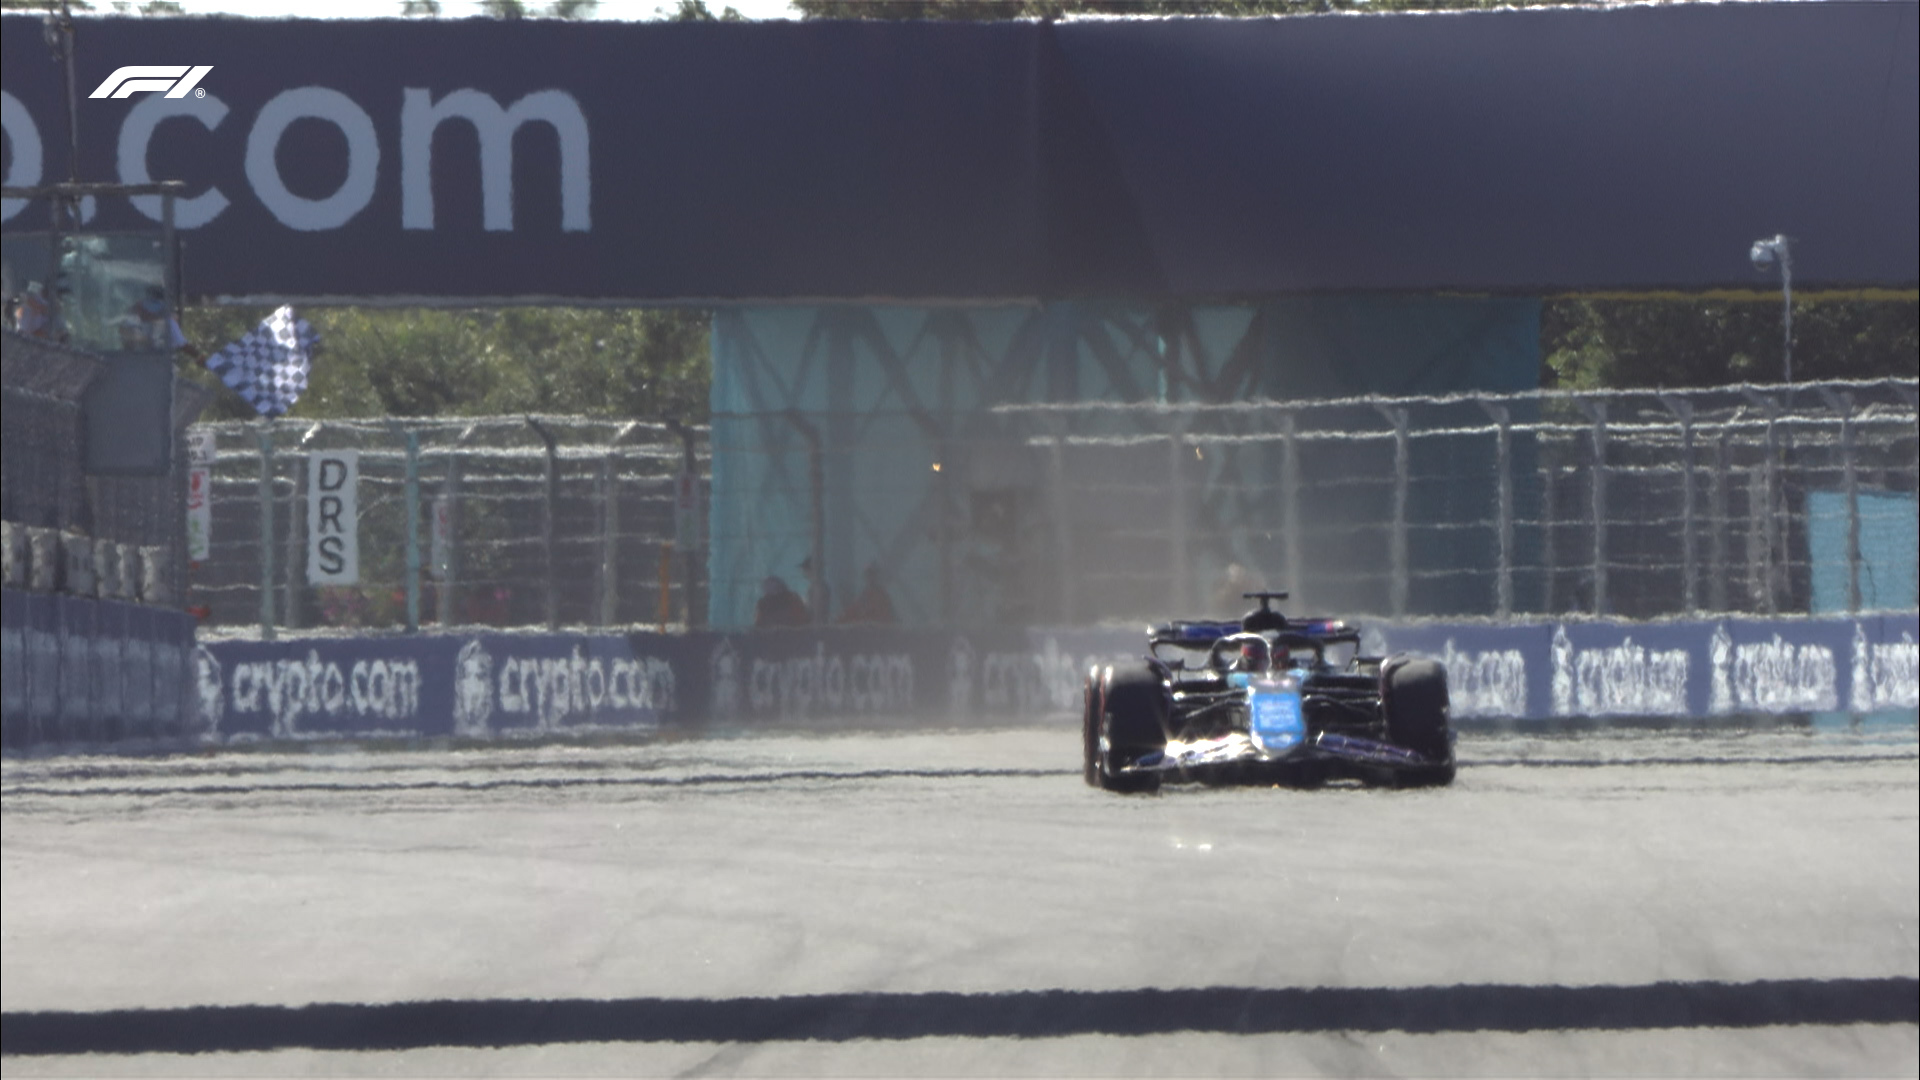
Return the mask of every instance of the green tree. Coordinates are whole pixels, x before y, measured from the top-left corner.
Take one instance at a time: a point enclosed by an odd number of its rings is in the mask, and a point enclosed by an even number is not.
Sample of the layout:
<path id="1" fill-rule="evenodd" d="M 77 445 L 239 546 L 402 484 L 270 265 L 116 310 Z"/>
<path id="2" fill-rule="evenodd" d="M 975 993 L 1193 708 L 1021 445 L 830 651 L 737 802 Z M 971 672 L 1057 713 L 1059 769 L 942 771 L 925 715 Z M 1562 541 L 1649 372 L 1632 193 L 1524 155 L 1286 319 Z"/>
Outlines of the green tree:
<path id="1" fill-rule="evenodd" d="M 1609 387 L 1700 386 L 1779 381 L 1783 373 L 1782 310 L 1778 300 L 1572 298 L 1548 300 L 1542 311 L 1543 385 L 1580 389 Z M 1814 297 L 1794 301 L 1794 378 L 1798 380 L 1911 377 L 1920 366 L 1920 304 L 1907 300 L 1872 300 Z"/>
<path id="2" fill-rule="evenodd" d="M 792 0 L 792 5 L 807 19 L 935 20 L 976 21 L 1026 19 L 1052 20 L 1072 15 L 1120 15 L 1262 17 L 1344 11 L 1448 10 L 1578 3 L 1583 0 Z"/>
<path id="3" fill-rule="evenodd" d="M 671 9 L 665 8 L 656 9 L 656 13 L 665 20 L 682 22 L 697 21 L 722 21 L 733 22 L 746 21 L 744 16 L 733 7 L 725 7 L 717 17 L 702 0 L 678 0 L 677 6 Z"/>
<path id="4" fill-rule="evenodd" d="M 519 308 L 484 310 L 333 308 L 303 312 L 323 339 L 304 394 L 289 416 L 314 419 L 372 415 L 451 416 L 536 412 L 705 421 L 710 381 L 709 312 L 683 309 Z M 262 308 L 198 307 L 184 312 L 183 327 L 198 348 L 210 354 L 247 333 L 270 312 Z M 251 419 L 252 410 L 237 394 L 223 391 L 205 419 Z M 187 376 L 216 387 L 219 381 L 197 361 L 182 360 Z"/>
<path id="5" fill-rule="evenodd" d="M 591 17 L 597 8 L 599 0 L 555 0 L 544 7 L 536 7 L 519 0 L 481 0 L 480 7 L 483 14 L 494 18 L 515 19 L 530 17 L 545 17 L 567 19 L 583 19 Z M 424 14 L 439 14 L 439 0 L 423 0 L 435 9 Z M 406 9 L 421 0 L 403 0 L 403 14 L 414 14 Z"/>

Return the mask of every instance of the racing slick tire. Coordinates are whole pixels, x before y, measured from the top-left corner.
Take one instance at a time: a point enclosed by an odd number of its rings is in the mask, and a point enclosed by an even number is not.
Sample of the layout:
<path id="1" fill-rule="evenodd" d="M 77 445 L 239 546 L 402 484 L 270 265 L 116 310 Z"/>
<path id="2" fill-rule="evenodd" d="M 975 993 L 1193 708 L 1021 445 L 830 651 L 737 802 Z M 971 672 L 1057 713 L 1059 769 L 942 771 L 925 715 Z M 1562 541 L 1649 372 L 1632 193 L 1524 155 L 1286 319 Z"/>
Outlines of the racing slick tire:
<path id="1" fill-rule="evenodd" d="M 1122 773 L 1117 770 L 1165 747 L 1168 700 L 1158 673 L 1144 666 L 1108 668 L 1096 678 L 1090 677 L 1083 726 L 1086 780 L 1103 790 L 1124 793 L 1153 793 L 1161 787 L 1161 776 L 1156 773 Z"/>
<path id="2" fill-rule="evenodd" d="M 1382 696 L 1389 737 L 1395 744 L 1415 751 L 1437 764 L 1397 769 L 1395 780 L 1402 787 L 1444 786 L 1454 781 L 1456 770 L 1449 724 L 1450 706 L 1445 668 L 1437 662 L 1400 656 L 1391 659 L 1381 667 Z"/>
<path id="3" fill-rule="evenodd" d="M 1096 665 L 1089 672 L 1083 684 L 1083 779 L 1088 786 L 1099 787 L 1098 766 L 1098 747 L 1101 699 L 1101 668 Z"/>

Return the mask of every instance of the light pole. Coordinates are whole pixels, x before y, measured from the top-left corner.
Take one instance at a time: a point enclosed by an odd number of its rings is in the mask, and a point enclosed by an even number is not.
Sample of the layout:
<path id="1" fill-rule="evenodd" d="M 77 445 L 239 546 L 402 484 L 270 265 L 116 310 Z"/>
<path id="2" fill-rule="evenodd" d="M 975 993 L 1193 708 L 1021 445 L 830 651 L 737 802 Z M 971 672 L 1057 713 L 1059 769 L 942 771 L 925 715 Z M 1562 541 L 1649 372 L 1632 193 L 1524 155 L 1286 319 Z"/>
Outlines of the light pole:
<path id="1" fill-rule="evenodd" d="M 1790 239 L 1781 233 L 1771 238 L 1754 241 L 1750 251 L 1750 259 L 1755 269 L 1763 272 L 1777 261 L 1781 275 L 1784 299 L 1783 322 L 1783 382 L 1792 383 L 1791 343 L 1792 339 L 1791 276 L 1791 260 Z"/>

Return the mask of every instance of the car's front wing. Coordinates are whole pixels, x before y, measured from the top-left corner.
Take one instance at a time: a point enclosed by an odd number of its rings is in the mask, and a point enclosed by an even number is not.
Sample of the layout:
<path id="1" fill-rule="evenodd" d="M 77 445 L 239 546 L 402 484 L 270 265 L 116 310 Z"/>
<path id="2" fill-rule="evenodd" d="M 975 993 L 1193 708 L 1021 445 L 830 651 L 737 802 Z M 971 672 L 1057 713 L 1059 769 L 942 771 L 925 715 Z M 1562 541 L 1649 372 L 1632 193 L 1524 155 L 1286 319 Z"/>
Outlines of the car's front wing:
<path id="1" fill-rule="evenodd" d="M 1149 754 L 1118 771 L 1122 773 L 1177 772 L 1244 763 L 1269 763 L 1323 760 L 1339 760 L 1359 765 L 1388 768 L 1420 768 L 1444 764 L 1412 750 L 1382 741 L 1321 730 L 1312 735 L 1288 754 L 1274 755 L 1263 752 L 1245 732 L 1235 732 L 1219 737 L 1188 742 L 1170 741 L 1163 751 Z"/>

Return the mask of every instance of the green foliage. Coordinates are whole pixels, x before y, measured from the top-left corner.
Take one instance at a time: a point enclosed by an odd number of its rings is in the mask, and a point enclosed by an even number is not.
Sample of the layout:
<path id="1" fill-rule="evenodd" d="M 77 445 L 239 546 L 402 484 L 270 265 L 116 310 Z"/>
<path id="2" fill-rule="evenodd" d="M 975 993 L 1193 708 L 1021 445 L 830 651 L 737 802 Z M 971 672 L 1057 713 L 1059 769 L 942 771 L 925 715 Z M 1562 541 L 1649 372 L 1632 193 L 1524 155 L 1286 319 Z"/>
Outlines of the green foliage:
<path id="1" fill-rule="evenodd" d="M 364 416 L 441 416 L 556 413 L 705 422 L 710 378 L 707 311 L 680 309 L 523 308 L 486 310 L 330 308 L 302 312 L 323 338 L 306 391 L 289 415 L 300 419 Z M 209 355 L 245 334 L 271 312 L 267 308 L 201 307 L 186 310 L 182 327 L 197 347 Z M 251 409 L 237 395 L 224 391 L 203 419 L 252 419 Z M 196 362 L 183 361 L 184 373 L 212 386 L 219 381 Z"/>
<path id="2" fill-rule="evenodd" d="M 1344 11 L 1448 10 L 1567 4 L 1582 0 L 792 0 L 792 6 L 809 19 L 853 19 L 977 21 L 1026 19 L 1051 20 L 1073 15 L 1115 15 L 1265 17 Z"/>
<path id="3" fill-rule="evenodd" d="M 1542 309 L 1543 386 L 1567 388 L 1711 386 L 1742 382 L 1777 382 L 1783 375 L 1782 307 L 1777 300 L 1637 299 L 1570 299 L 1549 300 Z M 1894 300 L 1795 299 L 1793 325 L 1793 373 L 1795 380 L 1912 377 L 1920 366 L 1920 302 Z"/>
<path id="4" fill-rule="evenodd" d="M 519 0 L 480 0 L 481 13 L 494 18 L 511 19 L 542 17 L 566 19 L 584 19 L 590 17 L 598 6 L 598 0 L 555 0 L 544 7 L 536 7 Z M 402 0 L 402 15 L 424 14 L 438 15 L 440 7 L 439 0 Z M 430 6 L 432 10 L 419 12 L 409 9 Z"/>
<path id="5" fill-rule="evenodd" d="M 678 0 L 677 7 L 656 9 L 657 14 L 668 21 L 689 22 L 701 22 L 722 21 L 733 22 L 746 21 L 744 16 L 733 7 L 725 7 L 717 17 L 707 6 L 703 0 Z"/>

